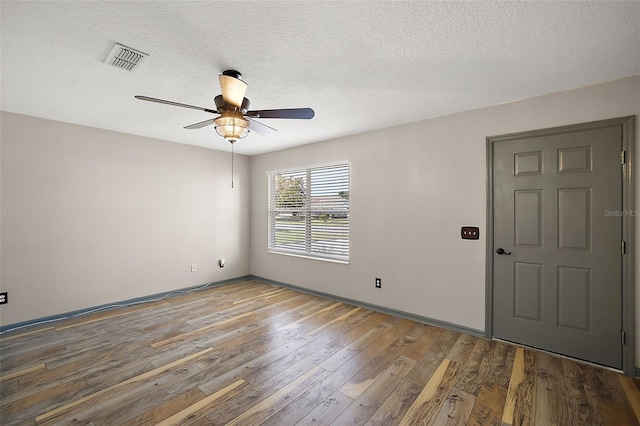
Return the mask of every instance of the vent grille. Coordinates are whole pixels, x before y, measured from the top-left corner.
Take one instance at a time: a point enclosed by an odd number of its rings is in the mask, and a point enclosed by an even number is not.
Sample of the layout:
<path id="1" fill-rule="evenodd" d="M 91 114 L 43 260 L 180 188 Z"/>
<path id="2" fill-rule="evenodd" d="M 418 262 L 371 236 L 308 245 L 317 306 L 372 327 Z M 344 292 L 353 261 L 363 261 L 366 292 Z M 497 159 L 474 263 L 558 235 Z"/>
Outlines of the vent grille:
<path id="1" fill-rule="evenodd" d="M 116 43 L 104 63 L 106 63 L 128 71 L 132 71 L 140 65 L 148 55 L 148 54 L 142 52 L 117 43 Z"/>

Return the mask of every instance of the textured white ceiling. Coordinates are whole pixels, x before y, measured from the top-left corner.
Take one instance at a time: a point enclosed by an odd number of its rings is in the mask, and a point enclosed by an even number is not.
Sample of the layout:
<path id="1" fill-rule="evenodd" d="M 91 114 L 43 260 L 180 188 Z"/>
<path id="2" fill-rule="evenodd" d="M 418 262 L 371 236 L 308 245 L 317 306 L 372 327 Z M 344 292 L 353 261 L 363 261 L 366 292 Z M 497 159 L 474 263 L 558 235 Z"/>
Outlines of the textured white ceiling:
<path id="1" fill-rule="evenodd" d="M 216 135 L 212 126 L 197 130 L 185 130 L 181 127 L 213 117 L 207 113 L 134 100 L 134 95 L 139 94 L 212 108 L 214 96 L 220 93 L 217 74 L 226 69 L 238 69 L 249 84 L 247 95 L 253 109 L 312 107 L 317 112 L 314 120 L 262 120 L 280 131 L 267 137 L 253 133 L 236 144 L 236 151 L 251 155 L 403 123 L 640 74 L 640 2 L 510 2 L 342 1 L 263 1 L 133 1 L 129 2 L 1 1 L 1 105 L 2 110 L 229 151 L 229 144 Z M 138 70 L 130 73 L 102 63 L 115 41 L 151 54 Z"/>

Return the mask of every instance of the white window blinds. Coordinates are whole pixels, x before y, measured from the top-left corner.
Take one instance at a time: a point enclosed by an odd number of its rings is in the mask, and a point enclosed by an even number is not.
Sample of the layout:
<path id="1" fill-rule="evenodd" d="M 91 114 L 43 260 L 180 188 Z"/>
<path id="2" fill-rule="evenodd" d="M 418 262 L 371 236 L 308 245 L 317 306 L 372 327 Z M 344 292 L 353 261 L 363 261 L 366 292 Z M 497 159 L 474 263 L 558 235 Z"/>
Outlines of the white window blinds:
<path id="1" fill-rule="evenodd" d="M 267 173 L 268 177 L 268 252 L 296 255 L 349 262 L 349 163 L 326 166 Z"/>

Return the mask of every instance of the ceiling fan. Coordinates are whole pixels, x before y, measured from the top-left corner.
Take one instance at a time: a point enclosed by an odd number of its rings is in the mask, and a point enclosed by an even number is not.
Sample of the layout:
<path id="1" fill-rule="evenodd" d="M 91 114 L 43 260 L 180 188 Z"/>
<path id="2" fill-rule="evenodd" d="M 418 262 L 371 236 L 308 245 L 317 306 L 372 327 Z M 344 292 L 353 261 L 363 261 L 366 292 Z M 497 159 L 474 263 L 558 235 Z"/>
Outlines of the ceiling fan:
<path id="1" fill-rule="evenodd" d="M 232 144 L 238 140 L 247 136 L 250 130 L 265 135 L 276 131 L 276 129 L 259 122 L 255 118 L 269 119 L 273 118 L 284 119 L 312 119 L 315 114 L 312 108 L 301 108 L 258 110 L 249 110 L 250 100 L 244 97 L 248 85 L 237 70 L 226 70 L 219 77 L 222 94 L 215 97 L 214 101 L 216 109 L 207 108 L 139 95 L 134 97 L 141 100 L 199 110 L 220 116 L 183 127 L 187 129 L 198 129 L 213 124 L 217 133 Z"/>

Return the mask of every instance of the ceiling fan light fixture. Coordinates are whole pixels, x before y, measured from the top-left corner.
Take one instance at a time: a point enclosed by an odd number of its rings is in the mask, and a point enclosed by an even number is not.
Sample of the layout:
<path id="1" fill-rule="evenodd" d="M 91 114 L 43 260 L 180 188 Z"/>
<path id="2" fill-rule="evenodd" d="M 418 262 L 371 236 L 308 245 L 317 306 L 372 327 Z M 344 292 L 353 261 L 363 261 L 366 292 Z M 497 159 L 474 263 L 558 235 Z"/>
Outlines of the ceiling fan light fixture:
<path id="1" fill-rule="evenodd" d="M 249 121 L 240 114 L 235 115 L 223 115 L 215 119 L 214 123 L 216 132 L 226 140 L 232 143 L 247 136 L 249 132 Z"/>

